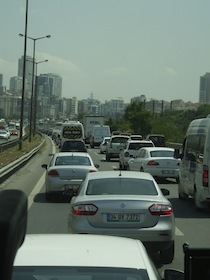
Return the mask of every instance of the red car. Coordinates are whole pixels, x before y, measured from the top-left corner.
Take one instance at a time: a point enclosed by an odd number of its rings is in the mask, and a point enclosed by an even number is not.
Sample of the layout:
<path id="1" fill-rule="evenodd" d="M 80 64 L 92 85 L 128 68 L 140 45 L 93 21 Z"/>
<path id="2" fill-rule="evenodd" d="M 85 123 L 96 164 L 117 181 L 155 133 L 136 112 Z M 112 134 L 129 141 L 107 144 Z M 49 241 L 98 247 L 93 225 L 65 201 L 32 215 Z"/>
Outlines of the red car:
<path id="1" fill-rule="evenodd" d="M 18 136 L 18 130 L 11 130 L 10 133 L 10 135 L 13 135 Z"/>

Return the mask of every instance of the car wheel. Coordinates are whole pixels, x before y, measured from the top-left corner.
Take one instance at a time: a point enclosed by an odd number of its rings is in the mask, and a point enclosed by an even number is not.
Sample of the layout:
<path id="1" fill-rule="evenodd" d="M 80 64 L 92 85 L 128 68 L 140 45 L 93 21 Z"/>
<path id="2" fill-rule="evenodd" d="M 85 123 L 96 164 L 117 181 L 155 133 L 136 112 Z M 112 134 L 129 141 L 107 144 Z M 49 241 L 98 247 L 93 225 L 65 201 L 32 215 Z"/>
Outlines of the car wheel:
<path id="1" fill-rule="evenodd" d="M 171 246 L 167 249 L 160 252 L 160 262 L 163 264 L 168 264 L 172 263 L 172 262 L 174 258 L 174 241 Z"/>
<path id="2" fill-rule="evenodd" d="M 46 192 L 46 200 L 48 201 L 52 201 L 53 199 L 53 194 L 51 193 Z"/>
<path id="3" fill-rule="evenodd" d="M 106 154 L 106 161 L 110 161 L 110 155 L 108 154 Z"/>
<path id="4" fill-rule="evenodd" d="M 176 178 L 176 182 L 178 185 L 179 182 L 179 178 L 180 177 Z"/>

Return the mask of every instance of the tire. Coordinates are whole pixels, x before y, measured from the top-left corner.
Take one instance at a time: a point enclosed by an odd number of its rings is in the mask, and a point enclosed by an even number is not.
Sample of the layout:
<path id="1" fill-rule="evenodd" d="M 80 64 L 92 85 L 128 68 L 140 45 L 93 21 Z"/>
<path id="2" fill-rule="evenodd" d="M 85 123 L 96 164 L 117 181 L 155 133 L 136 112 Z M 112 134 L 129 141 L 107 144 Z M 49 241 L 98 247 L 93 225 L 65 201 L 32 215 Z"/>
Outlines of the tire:
<path id="1" fill-rule="evenodd" d="M 110 159 L 111 159 L 109 154 L 106 154 L 106 161 L 110 161 Z"/>
<path id="2" fill-rule="evenodd" d="M 172 244 L 168 249 L 167 249 L 160 252 L 160 262 L 163 264 L 168 264 L 172 263 L 172 262 L 174 258 L 174 240 Z"/>
<path id="3" fill-rule="evenodd" d="M 51 193 L 46 192 L 45 196 L 46 194 L 46 201 L 50 201 L 49 202 L 53 201 L 53 194 Z"/>

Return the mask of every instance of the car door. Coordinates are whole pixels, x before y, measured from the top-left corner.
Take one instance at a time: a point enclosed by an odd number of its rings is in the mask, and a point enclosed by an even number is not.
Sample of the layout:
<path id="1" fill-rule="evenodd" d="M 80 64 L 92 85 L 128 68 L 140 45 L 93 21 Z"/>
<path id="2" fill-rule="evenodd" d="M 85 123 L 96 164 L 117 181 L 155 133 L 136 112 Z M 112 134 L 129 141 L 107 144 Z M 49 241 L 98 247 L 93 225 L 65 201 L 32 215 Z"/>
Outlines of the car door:
<path id="1" fill-rule="evenodd" d="M 140 148 L 137 153 L 135 157 L 134 158 L 130 160 L 130 166 L 131 166 L 130 170 L 135 171 L 140 171 L 142 163 L 142 159 L 145 155 L 145 149 L 141 148 Z"/>

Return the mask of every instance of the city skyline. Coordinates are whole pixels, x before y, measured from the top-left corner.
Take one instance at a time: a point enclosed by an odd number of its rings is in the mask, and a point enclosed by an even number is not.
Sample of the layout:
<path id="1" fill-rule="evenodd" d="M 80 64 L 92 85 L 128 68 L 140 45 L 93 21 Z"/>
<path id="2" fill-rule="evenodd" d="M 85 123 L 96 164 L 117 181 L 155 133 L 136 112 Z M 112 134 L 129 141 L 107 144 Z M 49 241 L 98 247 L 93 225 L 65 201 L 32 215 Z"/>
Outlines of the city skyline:
<path id="1" fill-rule="evenodd" d="M 205 0 L 198 1 L 194 0 L 178 1 L 174 2 L 166 0 L 157 1 L 137 0 L 128 1 L 126 0 L 104 1 L 90 0 L 86 2 L 81 0 L 75 1 L 71 0 L 59 2 L 45 0 L 29 1 L 28 35 L 34 38 L 50 34 L 51 38 L 37 42 L 36 47 L 36 61 L 48 59 L 49 63 L 44 63 L 38 67 L 38 74 L 51 73 L 56 73 L 62 77 L 62 97 L 71 98 L 75 96 L 79 99 L 87 99 L 93 94 L 94 98 L 102 102 L 120 97 L 127 103 L 132 97 L 144 95 L 149 99 L 165 100 L 167 101 L 181 99 L 186 102 L 191 101 L 195 103 L 199 101 L 199 87 L 200 77 L 210 71 L 210 59 L 208 54 L 209 36 L 207 36 L 210 23 L 209 13 L 210 7 L 209 1 Z M 18 60 L 23 54 L 24 39 L 17 35 L 24 32 L 25 0 L 19 0 L 14 2 L 3 0 L 0 12 L 0 17 L 3 24 L 0 49 L 0 72 L 4 75 L 3 84 L 9 89 L 9 79 L 18 74 Z M 32 57 L 33 41 L 27 40 L 27 55 Z"/>

